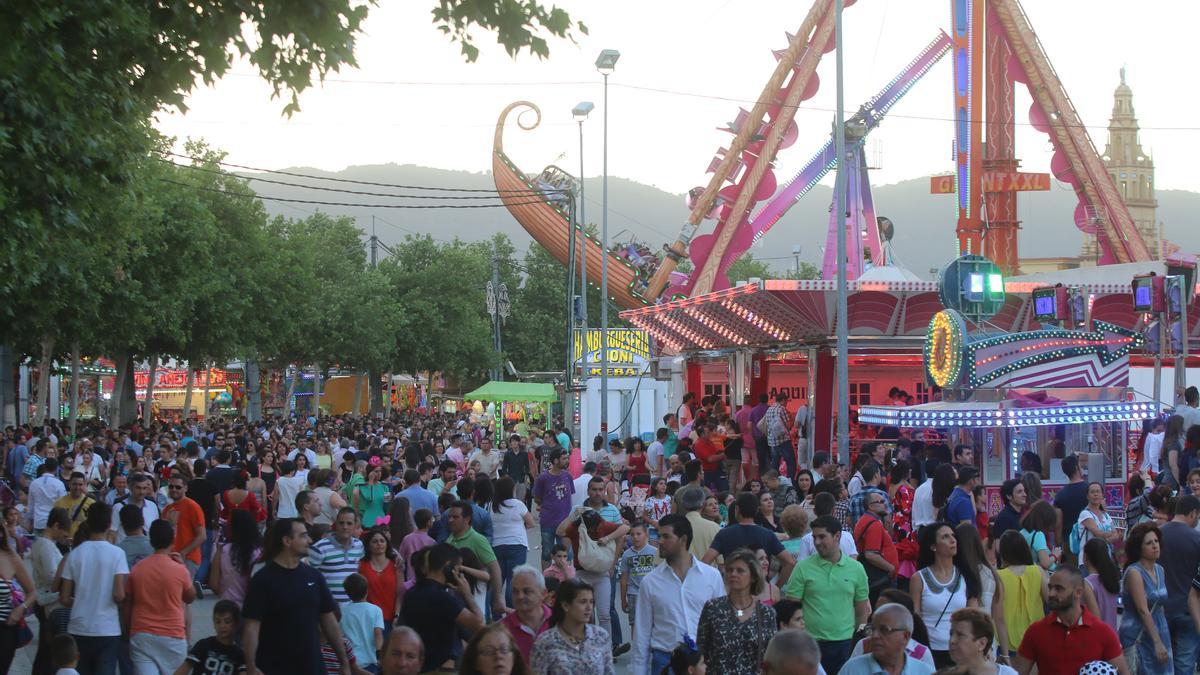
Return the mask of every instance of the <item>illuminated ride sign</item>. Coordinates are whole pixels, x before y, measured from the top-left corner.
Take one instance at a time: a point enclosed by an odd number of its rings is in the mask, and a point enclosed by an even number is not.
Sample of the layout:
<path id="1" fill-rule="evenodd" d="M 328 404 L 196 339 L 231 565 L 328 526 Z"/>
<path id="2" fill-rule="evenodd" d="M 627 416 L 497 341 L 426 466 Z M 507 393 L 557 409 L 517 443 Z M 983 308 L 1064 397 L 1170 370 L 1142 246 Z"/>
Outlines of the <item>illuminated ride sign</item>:
<path id="1" fill-rule="evenodd" d="M 1126 386 L 1128 382 L 1128 356 L 1131 350 L 1141 347 L 1144 339 L 1141 335 L 1107 322 L 1096 321 L 1094 331 L 1043 330 L 995 335 L 968 336 L 966 320 L 955 310 L 944 310 L 933 317 L 927 333 L 924 353 L 926 374 L 930 382 L 942 388 L 1019 387 L 1099 387 Z"/>
<path id="2" fill-rule="evenodd" d="M 951 388 L 959 381 L 962 371 L 967 331 L 964 319 L 957 311 L 949 309 L 937 313 L 931 320 L 927 334 L 924 352 L 926 374 L 930 382 L 942 388 Z"/>
<path id="3" fill-rule="evenodd" d="M 184 369 L 158 369 L 155 374 L 155 389 L 181 389 L 186 387 L 188 370 Z M 223 370 L 213 369 L 208 371 L 202 370 L 196 371 L 193 386 L 202 390 L 206 385 L 218 388 L 225 387 L 228 381 L 227 372 Z M 144 390 L 148 387 L 149 371 L 134 371 L 135 389 Z M 206 377 L 211 377 L 211 382 L 206 383 Z"/>
<path id="4" fill-rule="evenodd" d="M 608 377 L 639 377 L 649 372 L 651 353 L 650 337 L 647 331 L 631 329 L 608 329 L 607 334 Z M 588 379 L 601 376 L 601 363 L 603 354 L 601 350 L 602 331 L 598 329 L 574 331 L 573 350 L 575 367 L 578 372 L 582 370 L 584 359 L 586 353 L 587 371 L 582 373 L 583 378 Z"/>

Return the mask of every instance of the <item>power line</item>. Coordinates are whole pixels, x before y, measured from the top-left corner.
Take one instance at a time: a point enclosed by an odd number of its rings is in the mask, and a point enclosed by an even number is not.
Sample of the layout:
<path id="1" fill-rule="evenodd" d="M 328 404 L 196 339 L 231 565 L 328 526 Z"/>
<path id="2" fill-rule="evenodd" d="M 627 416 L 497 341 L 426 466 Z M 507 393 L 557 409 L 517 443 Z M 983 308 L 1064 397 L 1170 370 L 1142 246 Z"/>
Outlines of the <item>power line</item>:
<path id="1" fill-rule="evenodd" d="M 543 81 L 539 82 L 519 81 L 436 81 L 404 80 L 366 80 L 323 77 L 321 82 L 329 82 L 343 84 L 383 85 L 392 86 L 451 86 L 455 87 L 470 86 L 481 86 L 485 87 L 498 86 L 566 86 L 594 85 L 599 83 L 588 80 L 570 81 Z M 244 73 L 229 73 L 226 77 L 261 79 L 260 75 Z"/>
<path id="2" fill-rule="evenodd" d="M 772 106 L 789 107 L 798 111 L 829 113 L 837 112 L 834 108 L 801 105 L 787 106 L 782 102 L 777 100 L 763 101 L 665 88 L 614 82 L 611 86 L 639 91 L 684 97 L 697 98 L 752 105 L 756 105 L 762 102 Z M 957 121 L 954 117 L 907 115 L 893 112 L 888 114 L 888 119 L 907 119 L 953 123 Z M 1200 131 L 1200 127 L 1162 127 L 1138 126 L 1141 131 Z M 1103 130 L 1108 126 L 1096 125 L 1067 125 L 1058 123 L 1065 128 L 1077 128 Z M 1012 125 L 1024 127 L 1036 127 L 1032 122 L 1020 122 L 1013 120 Z M 967 119 L 970 124 L 988 124 L 987 120 Z"/>
<path id="3" fill-rule="evenodd" d="M 307 189 L 366 196 L 412 199 L 441 200 L 464 200 L 501 199 L 500 195 L 450 196 L 420 195 L 406 195 L 361 191 L 312 185 L 306 185 L 251 176 L 241 176 L 223 171 L 196 166 L 176 163 L 166 159 L 155 158 L 162 162 L 179 168 L 232 177 L 270 184 Z M 540 191 L 528 191 L 528 195 L 545 194 Z M 555 192 L 553 189 L 546 192 Z"/>
<path id="4" fill-rule="evenodd" d="M 324 78 L 325 82 L 368 85 L 401 86 L 483 86 L 592 86 L 600 84 L 594 81 L 501 82 L 448 82 L 414 81 L 358 80 Z M 698 92 L 686 91 L 627 83 L 612 82 L 612 86 L 638 91 L 676 96 L 714 100 L 745 104 L 756 105 L 760 101 Z M 906 119 L 952 123 L 957 121 L 953 117 L 910 115 L 892 112 L 888 115 L 889 119 Z M 1200 127 L 1164 127 L 1140 126 L 1142 131 L 1200 131 Z M 832 108 L 794 105 L 794 109 L 802 111 L 829 113 L 837 112 Z M 1080 128 L 1102 130 L 1108 127 L 1100 125 L 1063 125 L 1068 128 Z M 1034 127 L 1033 123 L 1013 121 L 1014 126 Z M 768 104 L 783 107 L 782 101 L 767 101 Z M 244 74 L 235 74 L 239 77 L 259 77 L 254 75 Z M 968 123 L 987 123 L 982 120 L 968 120 Z"/>
<path id="5" fill-rule="evenodd" d="M 351 203 L 271 197 L 255 194 L 245 194 L 190 184 L 165 178 L 158 178 L 159 181 L 177 185 L 200 191 L 215 193 L 233 197 L 254 198 L 272 201 L 329 206 L 367 208 L 410 209 L 461 209 L 502 208 L 509 206 L 503 203 L 491 204 L 443 204 L 429 205 L 407 204 L 371 204 Z M 544 203 L 541 199 L 524 202 L 517 202 L 510 206 Z"/>
<path id="6" fill-rule="evenodd" d="M 302 178 L 368 186 L 446 192 L 503 193 L 510 193 L 526 195 L 542 194 L 546 192 L 555 192 L 554 190 L 544 191 L 532 189 L 517 190 L 472 188 L 457 188 L 398 184 L 311 175 L 281 170 L 273 170 L 220 161 L 215 161 L 218 165 L 251 171 Z M 193 160 L 192 156 L 168 151 L 167 155 Z"/>

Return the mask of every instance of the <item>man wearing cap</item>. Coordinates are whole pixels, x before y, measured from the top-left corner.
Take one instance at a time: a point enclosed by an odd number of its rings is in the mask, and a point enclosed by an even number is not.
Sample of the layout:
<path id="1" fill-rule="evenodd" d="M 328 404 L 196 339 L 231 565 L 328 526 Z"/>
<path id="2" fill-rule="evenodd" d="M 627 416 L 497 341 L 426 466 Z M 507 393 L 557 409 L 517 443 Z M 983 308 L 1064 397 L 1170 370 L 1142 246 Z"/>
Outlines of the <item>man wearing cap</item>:
<path id="1" fill-rule="evenodd" d="M 946 510 L 947 516 L 946 520 L 954 526 L 964 523 L 975 525 L 976 519 L 973 491 L 975 487 L 979 473 L 977 469 L 971 466 L 958 466 L 957 485 L 948 500 Z"/>
<path id="2" fill-rule="evenodd" d="M 574 484 L 566 469 L 568 458 L 563 448 L 553 448 L 548 451 L 546 458 L 550 461 L 548 470 L 540 474 L 534 483 L 533 497 L 539 509 L 539 522 L 541 533 L 541 553 L 543 565 L 550 563 L 551 552 L 556 540 L 555 532 L 559 524 L 566 520 L 571 510 L 571 496 L 574 492 Z"/>

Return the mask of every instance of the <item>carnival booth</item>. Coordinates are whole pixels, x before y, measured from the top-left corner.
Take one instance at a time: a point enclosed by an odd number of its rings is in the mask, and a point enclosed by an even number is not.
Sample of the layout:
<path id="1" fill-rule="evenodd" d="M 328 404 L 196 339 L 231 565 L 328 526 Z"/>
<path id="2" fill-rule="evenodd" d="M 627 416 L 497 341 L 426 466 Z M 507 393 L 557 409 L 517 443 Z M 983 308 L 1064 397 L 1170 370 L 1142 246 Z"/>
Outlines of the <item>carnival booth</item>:
<path id="1" fill-rule="evenodd" d="M 492 381 L 464 395 L 465 400 L 488 402 L 492 417 L 493 434 L 496 447 L 504 447 L 501 441 L 505 424 L 527 422 L 533 419 L 548 420 L 551 405 L 559 400 L 559 395 L 552 384 L 542 383 Z"/>
<path id="2" fill-rule="evenodd" d="M 1050 288 L 1036 309 L 1042 328 L 1018 332 L 990 331 L 987 321 L 1003 302 L 1003 290 L 991 295 L 991 284 L 1003 284 L 1003 278 L 990 262 L 978 256 L 963 256 L 942 270 L 941 299 L 944 308 L 930 320 L 924 346 L 924 365 L 928 382 L 942 389 L 942 400 L 913 406 L 861 406 L 859 421 L 917 435 L 928 433 L 943 437 L 949 445 L 964 444 L 973 446 L 987 492 L 989 511 L 1000 510 L 999 488 L 1005 480 L 1022 475 L 1022 455 L 1028 452 L 1038 456 L 1047 499 L 1067 481 L 1060 464 L 1068 454 L 1080 454 L 1087 480 L 1104 483 L 1109 508 L 1125 504 L 1124 486 L 1128 473 L 1128 439 L 1130 431 L 1158 413 L 1157 403 L 1136 400 L 1129 384 L 1129 352 L 1142 346 L 1143 335 L 1104 321 L 1092 320 L 1090 330 L 1080 329 L 1063 306 L 1067 299 Z"/>

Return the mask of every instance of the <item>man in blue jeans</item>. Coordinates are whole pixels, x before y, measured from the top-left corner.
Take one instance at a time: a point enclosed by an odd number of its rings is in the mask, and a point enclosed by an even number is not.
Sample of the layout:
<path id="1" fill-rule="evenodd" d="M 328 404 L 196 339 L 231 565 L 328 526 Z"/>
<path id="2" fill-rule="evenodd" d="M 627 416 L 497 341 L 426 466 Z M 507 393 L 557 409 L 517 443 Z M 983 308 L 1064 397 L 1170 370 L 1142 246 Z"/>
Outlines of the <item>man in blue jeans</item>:
<path id="1" fill-rule="evenodd" d="M 767 441 L 771 451 L 771 467 L 760 467 L 760 473 L 769 469 L 779 470 L 781 459 L 787 467 L 786 476 L 790 479 L 794 479 L 797 469 L 795 452 L 790 439 L 790 427 L 792 419 L 787 410 L 788 394 L 781 390 L 776 396 L 776 403 L 768 409 L 765 415 Z"/>
<path id="2" fill-rule="evenodd" d="M 1164 554 L 1159 561 L 1165 571 L 1165 583 L 1168 593 L 1164 607 L 1165 617 L 1168 624 L 1175 675 L 1194 675 L 1200 648 L 1200 635 L 1188 605 L 1189 594 L 1200 563 L 1200 533 L 1195 528 L 1200 518 L 1200 499 L 1192 495 L 1179 497 L 1173 519 L 1161 527 L 1162 550 Z"/>
<path id="3" fill-rule="evenodd" d="M 63 605 L 72 610 L 68 630 L 77 643 L 79 654 L 79 668 L 82 672 L 100 675 L 113 675 L 116 671 L 121 639 L 121 627 L 118 604 L 125 600 L 129 568 L 124 551 L 106 541 L 106 535 L 111 519 L 111 507 L 105 502 L 95 502 L 87 514 L 85 522 L 90 537 L 72 551 L 62 571 L 62 587 L 60 598 Z"/>
<path id="4" fill-rule="evenodd" d="M 534 483 L 533 498 L 539 509 L 539 522 L 541 533 L 541 555 L 543 566 L 547 565 L 550 561 L 552 549 L 557 540 L 555 529 L 567 518 L 571 511 L 571 496 L 574 492 L 573 480 L 566 471 L 568 456 L 562 448 L 555 448 L 548 453 L 549 469 L 538 476 Z"/>

